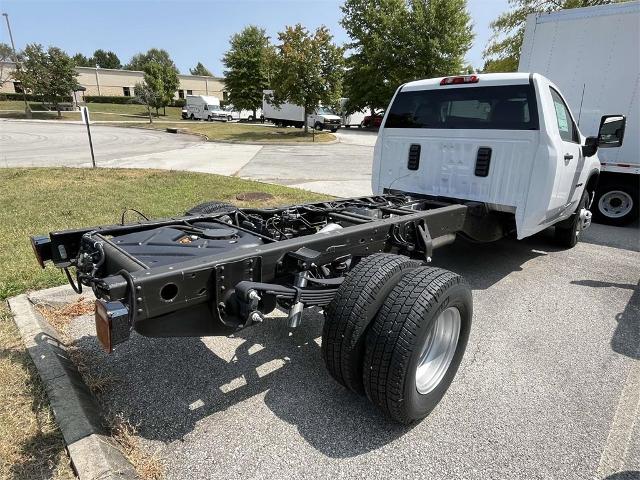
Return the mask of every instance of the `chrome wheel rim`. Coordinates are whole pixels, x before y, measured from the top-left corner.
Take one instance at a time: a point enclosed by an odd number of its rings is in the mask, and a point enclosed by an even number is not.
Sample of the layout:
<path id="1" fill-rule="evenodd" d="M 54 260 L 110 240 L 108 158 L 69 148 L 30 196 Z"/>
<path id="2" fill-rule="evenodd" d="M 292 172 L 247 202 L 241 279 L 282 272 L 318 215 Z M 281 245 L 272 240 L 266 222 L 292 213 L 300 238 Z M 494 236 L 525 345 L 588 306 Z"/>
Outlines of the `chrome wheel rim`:
<path id="1" fill-rule="evenodd" d="M 441 312 L 428 333 L 423 346 L 416 369 L 416 388 L 419 393 L 424 395 L 432 391 L 439 385 L 446 373 L 455 355 L 459 337 L 461 322 L 460 311 L 455 307 L 449 307 Z"/>
<path id="2" fill-rule="evenodd" d="M 633 199 L 627 192 L 614 190 L 606 193 L 599 199 L 598 206 L 599 210 L 606 216 L 610 218 L 620 218 L 628 214 L 633 209 Z"/>

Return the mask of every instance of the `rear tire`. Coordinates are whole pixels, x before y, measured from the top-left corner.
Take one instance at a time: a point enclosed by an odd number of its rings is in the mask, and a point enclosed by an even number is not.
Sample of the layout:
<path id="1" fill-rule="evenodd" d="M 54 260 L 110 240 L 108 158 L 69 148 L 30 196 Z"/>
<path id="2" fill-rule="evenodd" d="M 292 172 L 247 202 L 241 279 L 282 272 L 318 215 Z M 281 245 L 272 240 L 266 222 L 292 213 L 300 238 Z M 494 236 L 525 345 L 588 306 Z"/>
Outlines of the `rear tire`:
<path id="1" fill-rule="evenodd" d="M 202 215 L 220 213 L 232 213 L 236 211 L 237 207 L 232 204 L 225 202 L 214 200 L 215 201 L 206 202 L 195 206 L 186 212 L 186 215 Z"/>
<path id="2" fill-rule="evenodd" d="M 365 258 L 348 273 L 333 300 L 326 308 L 321 349 L 326 368 L 334 379 L 344 386 L 357 393 L 363 393 L 362 368 L 366 331 L 387 296 L 405 273 L 420 266 L 421 262 L 398 255 L 379 253 Z"/>
<path id="3" fill-rule="evenodd" d="M 640 196 L 639 189 L 631 184 L 606 184 L 597 188 L 595 198 L 593 204 L 594 221 L 604 224 L 616 226 L 622 226 L 632 222 L 638 218 L 640 211 Z"/>
<path id="4" fill-rule="evenodd" d="M 385 301 L 367 334 L 363 373 L 365 391 L 369 399 L 392 419 L 405 425 L 426 417 L 441 400 L 454 378 L 466 349 L 472 320 L 472 299 L 471 290 L 462 277 L 450 271 L 429 267 L 420 267 L 404 275 Z"/>

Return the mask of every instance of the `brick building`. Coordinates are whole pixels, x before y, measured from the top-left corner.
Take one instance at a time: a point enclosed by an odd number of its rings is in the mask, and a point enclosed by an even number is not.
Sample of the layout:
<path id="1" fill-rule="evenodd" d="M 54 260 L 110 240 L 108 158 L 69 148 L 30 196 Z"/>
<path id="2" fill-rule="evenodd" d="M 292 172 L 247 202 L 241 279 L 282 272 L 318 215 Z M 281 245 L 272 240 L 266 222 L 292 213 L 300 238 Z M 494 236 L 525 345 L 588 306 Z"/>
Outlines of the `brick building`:
<path id="1" fill-rule="evenodd" d="M 78 83 L 87 90 L 77 93 L 89 96 L 101 95 L 106 96 L 133 96 L 135 84 L 143 81 L 144 72 L 138 71 L 110 69 L 86 67 L 76 67 Z M 186 75 L 178 74 L 179 87 L 175 94 L 175 98 L 183 98 L 187 95 L 214 95 L 222 100 L 227 97 L 224 88 L 224 79 L 219 77 Z M 0 93 L 21 93 L 20 84 L 9 78 L 0 88 Z M 11 72 L 14 68 L 13 63 L 3 63 L 3 72 Z"/>

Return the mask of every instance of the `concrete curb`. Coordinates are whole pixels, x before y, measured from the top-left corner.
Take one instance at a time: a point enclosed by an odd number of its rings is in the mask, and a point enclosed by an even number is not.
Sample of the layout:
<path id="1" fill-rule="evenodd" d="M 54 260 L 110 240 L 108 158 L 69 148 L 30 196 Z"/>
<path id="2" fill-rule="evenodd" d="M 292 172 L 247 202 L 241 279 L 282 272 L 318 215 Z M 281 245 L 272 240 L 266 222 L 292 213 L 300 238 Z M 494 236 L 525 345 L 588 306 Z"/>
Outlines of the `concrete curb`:
<path id="1" fill-rule="evenodd" d="M 338 136 L 333 140 L 325 142 L 292 142 L 294 141 L 287 142 L 285 141 L 281 142 L 259 141 L 246 141 L 224 140 L 220 139 L 212 140 L 205 134 L 198 132 L 184 131 L 188 128 L 178 128 L 177 133 L 172 133 L 174 135 L 191 135 L 200 136 L 210 143 L 237 144 L 237 145 L 278 146 L 309 146 L 328 145 L 340 143 Z M 152 129 L 143 127 L 136 125 L 121 125 L 125 128 L 134 128 L 144 130 L 163 131 L 159 129 Z M 165 129 L 164 133 L 171 133 Z"/>
<path id="2" fill-rule="evenodd" d="M 35 365 L 39 375 L 43 382 L 51 406 L 67 447 L 75 471 L 80 480 L 127 479 L 138 478 L 133 467 L 116 446 L 101 424 L 98 405 L 69 357 L 67 349 L 57 333 L 36 310 L 25 294 L 9 298 L 9 305 L 26 348 Z"/>

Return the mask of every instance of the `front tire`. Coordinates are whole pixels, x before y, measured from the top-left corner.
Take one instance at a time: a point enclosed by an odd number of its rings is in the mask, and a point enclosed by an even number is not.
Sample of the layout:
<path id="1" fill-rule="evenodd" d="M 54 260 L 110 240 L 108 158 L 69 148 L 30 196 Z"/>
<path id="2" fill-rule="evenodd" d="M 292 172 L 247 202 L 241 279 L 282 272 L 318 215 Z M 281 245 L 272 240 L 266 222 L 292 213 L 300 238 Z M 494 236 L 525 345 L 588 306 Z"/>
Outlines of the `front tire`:
<path id="1" fill-rule="evenodd" d="M 565 248 L 572 248 L 576 246 L 582 233 L 589 225 L 591 221 L 591 213 L 588 208 L 589 193 L 585 190 L 577 207 L 575 212 L 567 219 L 555 225 L 555 240 L 558 245 Z"/>
<path id="2" fill-rule="evenodd" d="M 320 122 L 316 122 L 316 124 L 314 126 L 315 129 L 319 131 L 321 131 L 323 130 L 323 126 Z"/>
<path id="3" fill-rule="evenodd" d="M 454 378 L 465 352 L 471 326 L 472 314 L 472 297 L 470 288 L 459 275 L 443 269 L 428 267 L 420 267 L 406 274 L 387 297 L 367 334 L 363 373 L 365 391 L 369 399 L 392 419 L 403 424 L 409 424 L 427 416 L 441 400 Z"/>
<path id="4" fill-rule="evenodd" d="M 379 253 L 365 258 L 349 272 L 332 301 L 325 310 L 325 320 L 323 328 L 321 350 L 326 367 L 332 377 L 342 385 L 357 393 L 363 393 L 362 368 L 366 331 L 387 296 L 405 273 L 420 266 L 420 262 L 398 255 Z"/>
<path id="5" fill-rule="evenodd" d="M 639 217 L 640 209 L 639 205 L 640 199 L 639 189 L 630 184 L 606 184 L 597 189 L 595 198 L 593 204 L 594 216 L 594 220 L 600 223 L 616 226 L 622 226 L 632 222 Z"/>

